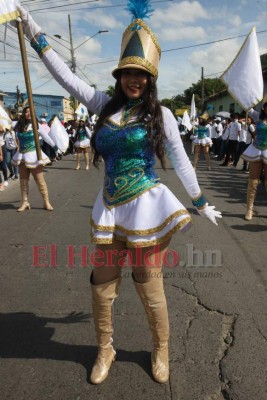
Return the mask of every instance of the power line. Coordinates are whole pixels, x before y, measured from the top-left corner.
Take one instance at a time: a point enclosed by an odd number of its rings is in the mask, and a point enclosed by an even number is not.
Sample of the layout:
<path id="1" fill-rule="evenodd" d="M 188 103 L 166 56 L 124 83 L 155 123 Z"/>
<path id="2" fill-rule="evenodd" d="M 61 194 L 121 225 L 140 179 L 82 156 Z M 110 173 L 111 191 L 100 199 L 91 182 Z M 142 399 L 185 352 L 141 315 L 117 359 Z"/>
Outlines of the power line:
<path id="1" fill-rule="evenodd" d="M 45 82 L 38 86 L 33 87 L 33 90 L 39 89 L 39 88 L 44 86 L 50 82 L 50 81 L 54 79 L 53 76 L 51 77 Z"/>
<path id="2" fill-rule="evenodd" d="M 79 3 L 75 2 L 77 3 L 66 4 L 58 6 L 49 6 L 45 8 L 43 8 L 36 10 L 32 9 L 31 12 L 41 11 L 49 9 L 53 9 L 57 8 L 66 7 L 66 6 L 68 7 L 74 5 L 84 4 L 89 3 L 94 3 L 100 1 L 98 0 L 86 0 L 88 1 L 77 2 Z"/>
<path id="3" fill-rule="evenodd" d="M 216 43 L 221 42 L 238 38 L 245 37 L 248 35 L 246 34 L 242 35 L 237 36 L 221 39 L 214 41 L 206 42 L 204 43 L 187 46 L 179 47 L 180 48 L 176 48 L 164 50 L 163 49 L 162 53 L 164 52 L 168 52 L 173 51 L 180 50 L 197 47 L 207 45 Z M 262 30 L 264 31 L 258 31 L 257 34 L 263 33 L 267 32 L 267 30 Z"/>
<path id="4" fill-rule="evenodd" d="M 51 4 L 52 3 L 56 3 L 54 2 L 58 3 L 62 2 L 66 3 L 66 0 L 57 0 L 53 1 L 49 0 L 24 0 L 26 1 L 22 1 L 23 6 L 25 5 L 29 5 L 30 3 L 34 1 L 34 5 L 38 4 L 47 3 Z"/>
<path id="5" fill-rule="evenodd" d="M 115 59 L 107 60 L 90 63 L 88 63 L 81 69 L 84 69 L 88 66 L 99 64 L 107 63 L 111 62 L 118 61 L 118 58 Z"/>
<path id="6" fill-rule="evenodd" d="M 68 7 L 74 5 L 81 4 L 79 3 L 74 3 L 72 4 L 66 4 L 58 6 L 53 7 L 49 7 L 44 8 L 40 9 L 32 9 L 31 12 L 38 13 L 42 11 L 49 10 L 51 10 L 51 12 L 73 11 L 77 11 L 101 9 L 112 8 L 125 7 L 125 4 L 112 5 L 100 6 L 83 8 L 79 8 L 73 9 L 74 8 L 63 10 L 53 10 L 50 9 L 53 8 L 57 8 Z M 158 0 L 154 1 L 151 1 L 151 3 L 165 3 L 175 1 L 173 0 Z M 84 2 L 87 3 L 91 1 L 89 1 Z M 99 0 L 95 0 L 93 1 L 97 1 Z"/>

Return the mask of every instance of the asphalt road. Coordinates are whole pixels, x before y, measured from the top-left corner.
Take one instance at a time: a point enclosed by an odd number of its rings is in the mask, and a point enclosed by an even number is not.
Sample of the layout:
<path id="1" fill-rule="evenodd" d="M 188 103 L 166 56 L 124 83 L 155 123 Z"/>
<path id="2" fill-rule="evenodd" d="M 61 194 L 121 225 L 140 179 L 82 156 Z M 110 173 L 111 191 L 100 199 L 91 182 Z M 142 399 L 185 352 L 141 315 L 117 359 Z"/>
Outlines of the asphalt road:
<path id="1" fill-rule="evenodd" d="M 267 275 L 266 250 L 267 234 L 267 205 L 265 187 L 260 184 L 255 209 L 258 215 L 250 222 L 244 221 L 247 175 L 232 167 L 222 168 L 217 161 L 212 160 L 212 171 L 207 171 L 204 162 L 200 161 L 197 173 L 200 185 L 210 204 L 214 204 L 224 215 L 217 228 L 196 213 L 187 194 L 171 168 L 166 173 L 157 169 L 162 179 L 192 213 L 194 224 L 189 232 L 173 236 L 168 264 L 164 271 L 166 293 L 169 309 L 171 331 L 170 348 L 170 382 L 162 386 L 152 380 L 150 370 L 151 337 L 141 304 L 131 282 L 130 269 L 125 268 L 123 281 L 115 308 L 115 325 L 114 344 L 117 350 L 117 358 L 106 381 L 98 386 L 90 385 L 88 377 L 97 352 L 91 309 L 89 277 L 91 271 L 89 256 L 93 250 L 89 234 L 89 218 L 98 191 L 102 184 L 103 168 L 75 171 L 75 156 L 67 156 L 46 169 L 46 179 L 54 212 L 42 210 L 42 200 L 32 179 L 30 186 L 31 210 L 20 213 L 15 212 L 20 203 L 19 182 L 12 182 L 0 196 L 1 234 L 0 247 L 0 398 L 16 400 L 52 400 L 119 399 L 213 400 L 222 399 L 249 400 L 267 400 L 267 295 L 266 291 Z M 173 256 L 180 259 L 177 267 L 172 267 Z"/>

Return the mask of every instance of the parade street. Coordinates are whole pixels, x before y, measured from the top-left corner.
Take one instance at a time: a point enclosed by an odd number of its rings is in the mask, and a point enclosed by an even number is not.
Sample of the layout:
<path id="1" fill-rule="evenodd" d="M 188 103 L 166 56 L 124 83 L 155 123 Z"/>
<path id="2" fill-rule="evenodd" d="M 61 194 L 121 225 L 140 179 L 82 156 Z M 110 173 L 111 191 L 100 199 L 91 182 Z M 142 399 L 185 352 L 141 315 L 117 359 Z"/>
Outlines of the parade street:
<path id="1" fill-rule="evenodd" d="M 157 167 L 156 172 L 191 213 L 194 223 L 191 229 L 184 234 L 177 233 L 173 237 L 164 270 L 164 282 L 169 311 L 170 329 L 170 381 L 166 384 L 159 384 L 152 380 L 150 366 L 151 336 L 143 309 L 132 282 L 130 268 L 125 266 L 119 296 L 115 302 L 114 347 L 117 351 L 117 356 L 105 381 L 99 385 L 90 385 L 89 378 L 97 349 L 91 303 L 90 276 L 94 247 L 90 242 L 90 213 L 103 180 L 103 162 L 98 170 L 92 166 L 87 172 L 83 161 L 80 171 L 76 171 L 75 155 L 69 155 L 45 169 L 45 177 L 54 211 L 44 211 L 40 194 L 31 176 L 29 199 L 32 208 L 21 213 L 15 212 L 21 202 L 19 181 L 12 181 L 0 195 L 1 235 L 0 334 L 0 398 L 4 400 L 83 400 L 87 399 L 168 400 L 267 400 L 267 272 L 266 257 L 267 235 L 267 199 L 264 185 L 260 183 L 255 204 L 256 215 L 250 222 L 244 221 L 248 175 L 241 172 L 241 160 L 237 167 L 222 167 L 212 158 L 212 170 L 208 172 L 203 159 L 199 162 L 197 171 L 198 181 L 208 202 L 222 212 L 223 217 L 216 226 L 197 214 L 188 195 L 169 164 L 166 173 Z"/>

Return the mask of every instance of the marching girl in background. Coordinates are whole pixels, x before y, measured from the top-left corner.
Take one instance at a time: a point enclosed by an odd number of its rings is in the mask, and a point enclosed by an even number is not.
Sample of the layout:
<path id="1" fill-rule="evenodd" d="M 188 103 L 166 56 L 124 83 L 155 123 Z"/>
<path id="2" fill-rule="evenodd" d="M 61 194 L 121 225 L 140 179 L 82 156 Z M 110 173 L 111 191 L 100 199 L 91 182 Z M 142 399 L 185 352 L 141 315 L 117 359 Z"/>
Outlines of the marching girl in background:
<path id="1" fill-rule="evenodd" d="M 163 286 L 162 264 L 172 236 L 177 231 L 184 232 L 191 224 L 191 218 L 187 210 L 167 187 L 161 183 L 154 169 L 156 155 L 165 169 L 165 153 L 169 156 L 176 173 L 182 182 L 200 215 L 217 225 L 216 218 L 221 218 L 221 213 L 208 205 L 202 194 L 198 184 L 195 172 L 187 156 L 179 134 L 177 123 L 171 111 L 161 106 L 157 98 L 157 86 L 158 66 L 161 50 L 153 33 L 143 20 L 151 11 L 149 1 L 132 1 L 128 3 L 134 20 L 123 33 L 121 56 L 118 66 L 112 73 L 116 80 L 114 97 L 110 98 L 106 93 L 98 91 L 74 75 L 67 66 L 49 46 L 44 35 L 40 34 L 40 28 L 23 8 L 19 6 L 25 33 L 49 70 L 58 82 L 93 113 L 99 115 L 91 141 L 94 152 L 94 164 L 98 165 L 101 156 L 105 163 L 105 177 L 103 187 L 98 196 L 92 212 L 92 240 L 96 245 L 96 250 L 102 252 L 104 259 L 103 266 L 94 268 L 91 276 L 92 306 L 98 345 L 98 354 L 90 378 L 92 383 L 99 384 L 105 380 L 116 354 L 112 344 L 113 327 L 112 322 L 112 304 L 117 296 L 121 280 L 121 254 L 127 254 L 132 263 L 132 271 L 133 283 L 145 309 L 153 339 L 153 349 L 151 357 L 152 375 L 157 382 L 164 383 L 169 380 L 169 362 L 168 353 L 169 327 L 167 306 Z M 114 266 L 109 265 L 108 258 L 112 250 Z M 139 248 L 137 261 L 135 252 Z"/>
<path id="2" fill-rule="evenodd" d="M 90 164 L 89 153 L 90 147 L 91 133 L 90 129 L 85 125 L 85 121 L 83 119 L 79 119 L 77 127 L 76 132 L 74 139 L 74 145 L 76 149 L 77 157 L 77 163 L 76 170 L 80 170 L 80 158 L 82 153 L 84 156 L 86 166 L 85 170 L 89 170 L 89 162 Z"/>
<path id="3" fill-rule="evenodd" d="M 196 171 L 197 164 L 200 157 L 201 152 L 203 152 L 207 165 L 207 169 L 211 171 L 210 160 L 210 156 L 209 152 L 210 148 L 212 145 L 212 141 L 209 136 L 209 130 L 207 126 L 206 126 L 208 122 L 209 116 L 207 113 L 205 113 L 199 117 L 199 125 L 194 128 L 194 132 L 192 136 L 190 137 L 193 139 L 194 149 L 194 155 L 193 166 Z"/>
<path id="4" fill-rule="evenodd" d="M 261 112 L 252 109 L 249 114 L 256 124 L 255 139 L 244 152 L 241 156 L 244 160 L 249 162 L 249 179 L 247 191 L 247 211 L 245 217 L 245 219 L 249 221 L 252 220 L 253 214 L 253 208 L 257 190 L 258 185 L 262 171 L 264 168 L 265 180 L 265 186 L 267 190 L 267 104 L 266 100 L 267 96 L 266 94 L 261 111 Z"/>
<path id="5" fill-rule="evenodd" d="M 50 211 L 54 210 L 49 201 L 48 191 L 43 172 L 43 166 L 50 163 L 50 159 L 42 152 L 42 160 L 37 159 L 36 149 L 33 130 L 31 120 L 31 113 L 29 107 L 25 107 L 22 112 L 22 114 L 14 128 L 18 143 L 18 149 L 13 157 L 12 161 L 14 164 L 19 166 L 20 186 L 21 189 L 22 205 L 16 210 L 20 212 L 30 208 L 30 204 L 28 200 L 29 182 L 30 174 L 32 174 L 35 181 L 44 201 L 44 209 Z M 39 125 L 38 133 L 41 135 L 42 139 L 57 151 L 57 147 L 50 137 L 42 131 L 41 125 Z"/>

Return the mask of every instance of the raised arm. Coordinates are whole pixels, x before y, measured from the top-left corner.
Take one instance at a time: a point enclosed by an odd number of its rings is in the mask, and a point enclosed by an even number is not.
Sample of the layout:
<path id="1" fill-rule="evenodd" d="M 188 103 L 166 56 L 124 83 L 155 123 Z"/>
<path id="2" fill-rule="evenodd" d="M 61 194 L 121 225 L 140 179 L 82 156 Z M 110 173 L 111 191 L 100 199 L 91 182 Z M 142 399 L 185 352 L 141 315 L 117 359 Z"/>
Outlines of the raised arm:
<path id="1" fill-rule="evenodd" d="M 76 76 L 69 68 L 66 64 L 51 47 L 46 40 L 45 36 L 41 32 L 40 26 L 36 23 L 28 12 L 18 3 L 18 7 L 23 24 L 24 33 L 31 42 L 31 46 L 35 49 L 41 59 L 48 70 L 59 84 L 79 101 L 85 105 L 92 113 L 99 114 L 105 105 L 110 99 L 109 95 L 97 90 Z"/>

